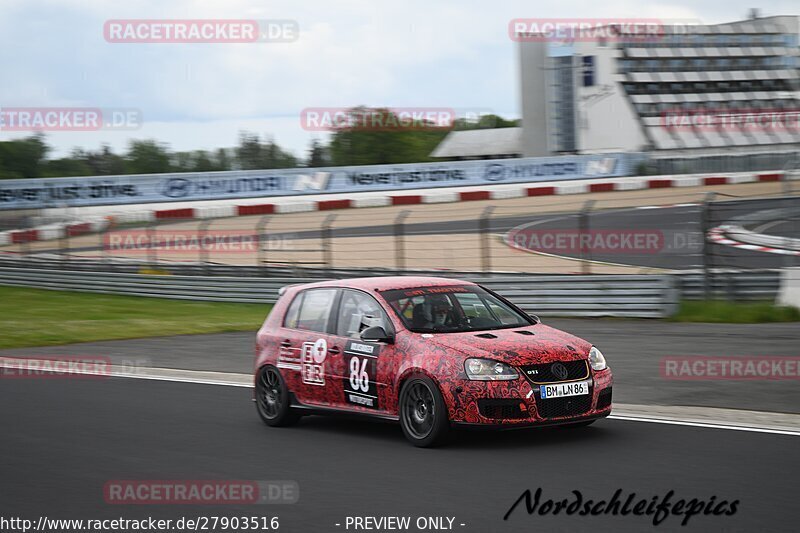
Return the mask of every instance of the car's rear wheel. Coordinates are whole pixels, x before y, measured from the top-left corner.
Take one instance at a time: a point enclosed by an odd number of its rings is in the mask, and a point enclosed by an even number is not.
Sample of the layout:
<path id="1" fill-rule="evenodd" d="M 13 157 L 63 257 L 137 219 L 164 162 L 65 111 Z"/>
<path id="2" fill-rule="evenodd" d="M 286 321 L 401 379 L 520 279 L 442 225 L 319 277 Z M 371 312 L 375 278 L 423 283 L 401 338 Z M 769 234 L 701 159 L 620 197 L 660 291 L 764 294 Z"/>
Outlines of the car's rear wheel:
<path id="1" fill-rule="evenodd" d="M 407 380 L 401 390 L 399 401 L 400 421 L 403 432 L 406 437 L 415 447 L 433 447 L 444 443 L 450 428 L 446 406 L 438 388 L 430 378 L 423 376 L 419 376 Z"/>
<path id="2" fill-rule="evenodd" d="M 256 405 L 259 416 L 268 425 L 276 427 L 293 425 L 301 416 L 290 405 L 290 394 L 282 377 L 276 368 L 269 366 L 265 366 L 257 373 L 255 388 Z"/>

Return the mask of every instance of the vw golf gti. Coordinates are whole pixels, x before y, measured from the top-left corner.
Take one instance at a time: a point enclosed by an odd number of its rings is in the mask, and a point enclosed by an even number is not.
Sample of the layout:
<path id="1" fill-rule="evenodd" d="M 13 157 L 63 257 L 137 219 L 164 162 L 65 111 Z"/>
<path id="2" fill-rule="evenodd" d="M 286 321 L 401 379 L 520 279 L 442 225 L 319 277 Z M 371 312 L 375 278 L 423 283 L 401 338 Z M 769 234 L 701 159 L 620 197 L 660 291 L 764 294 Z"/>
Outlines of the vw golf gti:
<path id="1" fill-rule="evenodd" d="M 284 287 L 276 305 L 256 335 L 254 400 L 260 417 L 270 426 L 287 426 L 306 414 L 332 412 L 360 413 L 399 421 L 406 438 L 416 446 L 427 447 L 442 444 L 453 426 L 509 428 L 543 425 L 585 426 L 611 413 L 612 374 L 601 351 L 585 340 L 542 324 L 537 317 L 528 315 L 506 299 L 475 283 L 442 278 L 397 276 L 339 280 Z"/>

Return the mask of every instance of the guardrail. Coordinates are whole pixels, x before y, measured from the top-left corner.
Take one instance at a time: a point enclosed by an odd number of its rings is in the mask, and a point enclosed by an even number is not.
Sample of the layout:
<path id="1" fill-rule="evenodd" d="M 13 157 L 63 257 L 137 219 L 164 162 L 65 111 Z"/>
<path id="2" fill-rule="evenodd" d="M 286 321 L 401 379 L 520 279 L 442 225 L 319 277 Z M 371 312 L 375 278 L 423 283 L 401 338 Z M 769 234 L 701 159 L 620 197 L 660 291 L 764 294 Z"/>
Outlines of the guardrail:
<path id="1" fill-rule="evenodd" d="M 636 276 L 617 275 L 601 276 L 545 276 L 472 277 L 474 281 L 481 283 L 516 302 L 526 311 L 544 316 L 600 316 L 657 318 L 668 316 L 675 312 L 679 300 L 675 279 L 668 275 Z M 115 272 L 65 271 L 61 270 L 9 267 L 0 267 L 0 284 L 44 288 L 193 300 L 256 303 L 271 303 L 276 301 L 279 288 L 285 285 L 316 281 L 324 278 L 268 277 L 264 278 L 216 276 L 150 275 Z"/>
<path id="2" fill-rule="evenodd" d="M 691 300 L 699 300 L 704 298 L 707 290 L 709 299 L 726 299 L 736 301 L 774 301 L 779 294 L 781 283 L 781 275 L 779 270 L 767 270 L 765 271 L 749 271 L 715 272 L 705 280 L 702 274 L 696 273 L 675 274 L 682 299 Z"/>
<path id="3" fill-rule="evenodd" d="M 529 311 L 543 315 L 578 316 L 627 316 L 634 317 L 665 316 L 671 313 L 679 299 L 696 300 L 706 297 L 742 301 L 775 301 L 781 286 L 780 270 L 715 271 L 706 278 L 702 272 L 676 272 L 660 275 L 565 275 L 514 273 L 484 273 L 469 271 L 396 270 L 392 269 L 335 269 L 282 266 L 239 266 L 192 263 L 162 263 L 155 265 L 134 261 L 63 260 L 57 257 L 20 257 L 0 255 L 0 284 L 187 299 L 246 302 L 273 302 L 282 285 L 322 280 L 369 276 L 404 275 L 437 276 L 471 280 L 489 287 L 521 304 Z"/>

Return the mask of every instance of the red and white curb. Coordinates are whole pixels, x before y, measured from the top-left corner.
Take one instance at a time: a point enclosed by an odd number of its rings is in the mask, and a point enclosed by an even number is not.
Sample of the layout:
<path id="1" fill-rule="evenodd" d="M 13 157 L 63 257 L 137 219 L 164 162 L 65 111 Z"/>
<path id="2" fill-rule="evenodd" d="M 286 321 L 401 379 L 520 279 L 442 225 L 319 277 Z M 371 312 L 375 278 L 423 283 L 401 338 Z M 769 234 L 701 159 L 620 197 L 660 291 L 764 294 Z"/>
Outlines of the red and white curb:
<path id="1" fill-rule="evenodd" d="M 800 256 L 800 251 L 795 250 L 791 250 L 769 246 L 764 246 L 741 242 L 730 238 L 730 233 L 734 234 L 741 231 L 741 226 L 722 225 L 709 230 L 707 236 L 709 241 L 719 244 L 731 246 L 737 248 L 746 250 L 787 255 Z"/>
<path id="2" fill-rule="evenodd" d="M 487 185 L 482 189 L 469 188 L 469 190 L 429 189 L 418 193 L 393 191 L 360 195 L 350 198 L 304 200 L 299 196 L 294 200 L 276 202 L 250 203 L 240 199 L 199 207 L 179 207 L 167 209 L 158 209 L 156 204 L 150 204 L 147 209 L 120 212 L 104 217 L 95 217 L 82 223 L 56 224 L 30 229 L 0 232 L 0 246 L 18 243 L 61 238 L 66 234 L 75 235 L 103 230 L 110 224 L 146 223 L 156 220 L 172 220 L 179 221 L 322 211 L 361 208 L 508 199 L 525 197 L 550 196 L 666 188 L 708 186 L 781 181 L 784 177 L 784 172 L 734 173 L 733 174 L 652 176 L 589 180 L 578 180 L 570 182 L 548 182 L 510 187 L 506 184 L 500 185 Z"/>
<path id="3" fill-rule="evenodd" d="M 93 217 L 84 221 L 67 223 L 57 223 L 40 226 L 35 228 L 0 232 L 0 246 L 7 245 L 39 241 L 44 241 L 76 236 L 103 231 L 111 225 L 112 221 L 109 217 Z"/>

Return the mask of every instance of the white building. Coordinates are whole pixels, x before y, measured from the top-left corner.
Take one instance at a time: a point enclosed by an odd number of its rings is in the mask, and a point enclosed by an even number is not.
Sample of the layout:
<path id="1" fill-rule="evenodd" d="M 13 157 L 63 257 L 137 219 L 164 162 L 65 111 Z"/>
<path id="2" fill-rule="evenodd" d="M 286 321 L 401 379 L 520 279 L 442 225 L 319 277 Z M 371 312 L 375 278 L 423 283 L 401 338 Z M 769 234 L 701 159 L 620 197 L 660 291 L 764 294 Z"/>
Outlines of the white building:
<path id="1" fill-rule="evenodd" d="M 667 29 L 665 33 L 648 39 L 630 34 L 611 38 L 575 39 L 568 43 L 555 43 L 548 39 L 522 39 L 519 45 L 522 109 L 521 155 L 542 156 L 560 153 L 580 153 L 650 151 L 654 158 L 704 157 L 765 153 L 796 152 L 800 146 L 800 130 L 797 119 L 800 108 L 800 66 L 798 42 L 800 27 L 797 16 L 775 16 L 716 25 L 699 25 Z"/>

